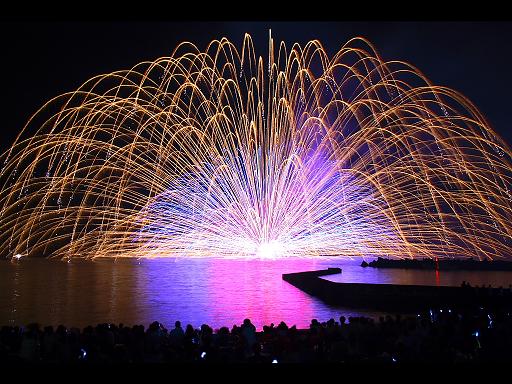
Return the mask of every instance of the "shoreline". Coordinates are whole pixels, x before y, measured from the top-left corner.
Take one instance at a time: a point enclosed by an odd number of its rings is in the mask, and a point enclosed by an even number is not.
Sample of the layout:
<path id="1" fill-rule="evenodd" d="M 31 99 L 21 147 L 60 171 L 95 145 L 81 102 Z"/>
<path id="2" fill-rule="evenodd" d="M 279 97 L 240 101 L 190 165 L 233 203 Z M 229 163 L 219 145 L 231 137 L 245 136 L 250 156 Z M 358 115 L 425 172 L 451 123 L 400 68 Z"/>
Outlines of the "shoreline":
<path id="1" fill-rule="evenodd" d="M 460 259 L 430 259 L 426 258 L 422 259 L 387 259 L 379 257 L 377 259 L 370 262 L 363 261 L 360 267 L 387 268 L 418 269 L 427 270 L 443 270 L 464 271 L 468 270 L 479 271 L 512 271 L 512 261 L 496 260 L 490 261 L 486 260 L 480 261 L 472 258 Z"/>

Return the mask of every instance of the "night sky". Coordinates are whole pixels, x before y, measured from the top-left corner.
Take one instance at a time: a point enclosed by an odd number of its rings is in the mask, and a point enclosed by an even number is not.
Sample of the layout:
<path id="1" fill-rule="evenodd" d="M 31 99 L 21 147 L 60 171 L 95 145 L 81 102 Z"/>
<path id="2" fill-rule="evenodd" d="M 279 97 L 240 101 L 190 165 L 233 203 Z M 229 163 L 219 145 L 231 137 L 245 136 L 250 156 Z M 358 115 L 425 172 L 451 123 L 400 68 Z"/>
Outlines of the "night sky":
<path id="1" fill-rule="evenodd" d="M 496 131 L 512 145 L 512 131 L 509 127 L 510 101 L 509 93 L 512 88 L 512 77 L 510 73 L 512 30 L 512 22 L 258 22 L 104 22 L 0 22 L 2 95 L 0 130 L 2 134 L 2 150 L 6 149 L 27 120 L 44 102 L 57 95 L 77 88 L 88 79 L 98 74 L 130 68 L 139 62 L 169 55 L 179 42 L 188 40 L 203 48 L 213 39 L 225 36 L 240 46 L 245 32 L 251 33 L 259 54 L 266 54 L 269 27 L 276 42 L 282 40 L 291 46 L 295 41 L 303 44 L 312 39 L 319 39 L 331 56 L 349 39 L 356 36 L 364 36 L 372 42 L 385 60 L 404 60 L 414 65 L 436 84 L 450 87 L 464 94 L 479 107 Z"/>

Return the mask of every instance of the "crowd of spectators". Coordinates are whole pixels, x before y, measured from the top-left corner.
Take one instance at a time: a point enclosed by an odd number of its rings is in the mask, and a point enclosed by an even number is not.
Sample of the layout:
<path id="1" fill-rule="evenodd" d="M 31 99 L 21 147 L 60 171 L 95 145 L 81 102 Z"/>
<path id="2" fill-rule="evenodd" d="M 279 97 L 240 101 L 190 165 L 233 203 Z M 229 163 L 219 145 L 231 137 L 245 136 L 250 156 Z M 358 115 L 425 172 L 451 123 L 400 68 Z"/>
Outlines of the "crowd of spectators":
<path id="1" fill-rule="evenodd" d="M 126 326 L 122 324 L 100 324 L 82 329 L 70 328 L 60 325 L 55 329 L 51 325 L 41 328 L 37 323 L 24 326 L 3 326 L 0 331 L 0 360 L 4 362 L 24 362 L 56 364 L 63 363 L 85 364 L 124 363 L 287 363 L 378 363 L 394 365 L 413 363 L 512 362 L 512 316 L 505 310 L 492 310 L 480 307 L 475 309 L 463 311 L 447 308 L 433 310 L 415 315 L 390 315 L 375 319 L 364 317 L 341 317 L 323 322 L 313 319 L 308 329 L 298 329 L 285 323 L 265 325 L 259 332 L 248 318 L 241 324 L 214 330 L 204 323 L 198 330 L 190 324 L 183 328 L 178 320 L 170 331 L 159 322 L 153 322 L 147 329 L 142 325 Z"/>

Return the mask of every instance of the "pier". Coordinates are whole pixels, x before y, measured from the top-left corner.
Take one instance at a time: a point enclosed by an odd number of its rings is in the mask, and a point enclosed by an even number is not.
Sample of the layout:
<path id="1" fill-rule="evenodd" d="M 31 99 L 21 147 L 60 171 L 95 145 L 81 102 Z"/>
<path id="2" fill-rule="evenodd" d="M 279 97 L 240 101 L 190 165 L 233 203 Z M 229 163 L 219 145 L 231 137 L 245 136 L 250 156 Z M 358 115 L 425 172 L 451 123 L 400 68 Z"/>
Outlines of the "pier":
<path id="1" fill-rule="evenodd" d="M 283 280 L 311 295 L 319 298 L 328 304 L 359 308 L 369 308 L 387 311 L 414 311 L 445 307 L 464 308 L 477 305 L 498 306 L 512 306 L 512 293 L 510 289 L 496 288 L 485 288 L 442 286 L 384 284 L 350 283 L 331 282 L 320 277 L 340 273 L 342 269 L 336 268 L 330 268 L 325 270 L 303 272 L 286 274 L 282 275 Z"/>

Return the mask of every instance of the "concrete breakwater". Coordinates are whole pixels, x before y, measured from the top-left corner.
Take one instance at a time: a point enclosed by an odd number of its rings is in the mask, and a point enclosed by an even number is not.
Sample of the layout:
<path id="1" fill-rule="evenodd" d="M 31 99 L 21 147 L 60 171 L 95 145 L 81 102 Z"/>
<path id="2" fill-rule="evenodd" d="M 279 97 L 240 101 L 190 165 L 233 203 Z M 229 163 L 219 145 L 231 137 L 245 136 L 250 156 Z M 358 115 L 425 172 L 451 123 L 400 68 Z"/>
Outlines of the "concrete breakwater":
<path id="1" fill-rule="evenodd" d="M 352 283 L 344 283 L 328 281 L 319 277 L 342 272 L 339 268 L 331 268 L 324 270 L 283 274 L 282 279 L 309 294 L 319 298 L 329 304 L 360 308 L 370 308 L 388 311 L 415 311 L 446 307 L 461 308 L 478 305 L 495 306 L 512 306 L 512 293 L 510 288 L 488 288 L 441 286 L 384 284 Z"/>

